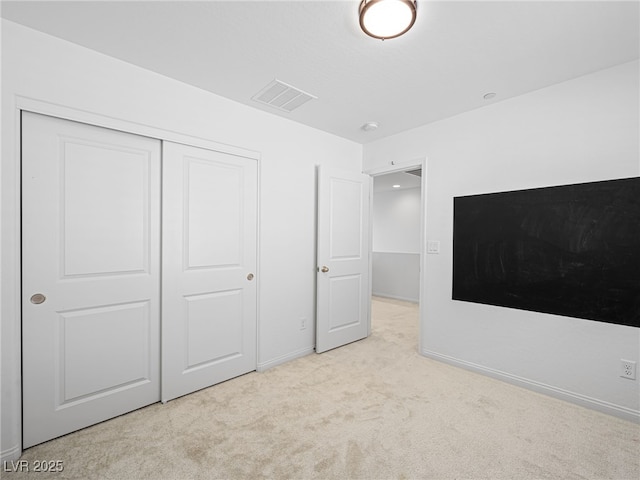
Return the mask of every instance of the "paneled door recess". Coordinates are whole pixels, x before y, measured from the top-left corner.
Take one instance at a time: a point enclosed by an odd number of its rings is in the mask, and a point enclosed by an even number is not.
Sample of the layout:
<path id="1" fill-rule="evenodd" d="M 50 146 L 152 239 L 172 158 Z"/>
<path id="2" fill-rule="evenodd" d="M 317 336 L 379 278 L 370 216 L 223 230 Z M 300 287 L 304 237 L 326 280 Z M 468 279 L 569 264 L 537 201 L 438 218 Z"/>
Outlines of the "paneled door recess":
<path id="1" fill-rule="evenodd" d="M 371 178 L 364 174 L 320 167 L 318 175 L 317 296 L 316 352 L 320 353 L 364 338 L 370 333 L 370 306 L 371 288 L 369 278 L 369 221 Z"/>
<path id="2" fill-rule="evenodd" d="M 162 299 L 163 318 L 162 331 L 162 400 L 166 401 L 256 369 L 257 293 L 256 286 L 257 220 L 257 165 L 255 160 L 173 143 L 165 142 L 163 148 L 163 276 Z"/>
<path id="3" fill-rule="evenodd" d="M 41 115 L 22 112 L 23 349 L 23 448 L 28 447 L 161 400 L 169 400 L 256 369 L 257 162 L 252 159 L 196 148 Z"/>
<path id="4" fill-rule="evenodd" d="M 152 403 L 160 399 L 160 141 L 46 116 L 22 112 L 22 182 L 23 444 L 25 448 Z"/>

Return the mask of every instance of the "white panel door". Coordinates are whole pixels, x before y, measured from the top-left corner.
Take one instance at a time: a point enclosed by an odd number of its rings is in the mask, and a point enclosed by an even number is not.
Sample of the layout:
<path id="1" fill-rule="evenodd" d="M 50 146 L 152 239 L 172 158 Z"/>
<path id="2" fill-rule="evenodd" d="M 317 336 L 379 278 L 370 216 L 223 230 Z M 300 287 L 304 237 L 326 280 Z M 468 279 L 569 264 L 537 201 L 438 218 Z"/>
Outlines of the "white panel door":
<path id="1" fill-rule="evenodd" d="M 369 317 L 370 294 L 369 269 L 369 219 L 371 178 L 367 175 L 320 167 L 318 182 L 317 310 L 316 331 L 316 352 L 320 353 L 364 338 L 369 335 Z"/>
<path id="2" fill-rule="evenodd" d="M 155 402 L 160 398 L 159 356 L 160 258 L 160 141 L 55 118 L 24 112 L 22 116 L 23 358 L 23 444 L 25 448 Z"/>
<path id="3" fill-rule="evenodd" d="M 256 369 L 257 293 L 255 276 L 257 244 L 257 161 L 246 158 L 168 142 L 163 142 L 163 276 L 162 299 L 163 316 L 162 339 L 162 400 L 166 401 L 229 379 Z"/>

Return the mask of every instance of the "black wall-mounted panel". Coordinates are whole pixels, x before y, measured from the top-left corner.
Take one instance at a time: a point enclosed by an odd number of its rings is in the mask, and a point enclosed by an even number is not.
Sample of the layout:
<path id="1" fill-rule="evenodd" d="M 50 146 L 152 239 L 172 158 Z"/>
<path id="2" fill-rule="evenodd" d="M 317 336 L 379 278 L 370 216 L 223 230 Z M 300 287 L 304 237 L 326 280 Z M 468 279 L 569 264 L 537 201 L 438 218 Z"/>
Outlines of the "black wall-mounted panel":
<path id="1" fill-rule="evenodd" d="M 453 299 L 640 327 L 640 177 L 624 179 L 454 198 Z"/>

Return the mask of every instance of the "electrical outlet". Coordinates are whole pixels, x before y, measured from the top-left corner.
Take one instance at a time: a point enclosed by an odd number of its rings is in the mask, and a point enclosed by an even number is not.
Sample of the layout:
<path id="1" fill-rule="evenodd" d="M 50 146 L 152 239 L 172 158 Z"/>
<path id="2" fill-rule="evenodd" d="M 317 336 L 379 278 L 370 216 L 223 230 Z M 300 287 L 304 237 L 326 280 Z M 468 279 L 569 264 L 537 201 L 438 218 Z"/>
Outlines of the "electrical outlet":
<path id="1" fill-rule="evenodd" d="M 620 376 L 624 378 L 635 380 L 636 378 L 636 362 L 629 360 L 621 359 L 621 371 Z"/>
<path id="2" fill-rule="evenodd" d="M 307 319 L 303 317 L 301 318 L 300 319 L 300 330 L 305 330 L 307 327 Z"/>

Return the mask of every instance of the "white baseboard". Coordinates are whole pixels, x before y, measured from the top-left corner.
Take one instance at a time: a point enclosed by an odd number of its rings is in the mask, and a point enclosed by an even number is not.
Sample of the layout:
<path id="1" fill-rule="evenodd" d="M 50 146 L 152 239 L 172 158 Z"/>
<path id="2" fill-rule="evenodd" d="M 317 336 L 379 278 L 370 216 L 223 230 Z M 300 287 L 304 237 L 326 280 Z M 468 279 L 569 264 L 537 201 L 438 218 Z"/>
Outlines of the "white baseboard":
<path id="1" fill-rule="evenodd" d="M 375 296 L 384 298 L 388 298 L 396 300 L 404 301 L 414 303 L 419 303 L 419 299 L 417 298 L 410 298 L 394 295 L 384 293 L 376 292 L 372 292 L 372 296 Z"/>
<path id="2" fill-rule="evenodd" d="M 22 450 L 20 445 L 16 445 L 0 452 L 0 460 L 4 466 L 4 462 L 8 462 L 18 460 L 22 454 Z"/>
<path id="3" fill-rule="evenodd" d="M 573 392 L 549 385 L 469 362 L 435 352 L 423 349 L 421 353 L 426 357 L 478 373 L 543 394 L 585 407 L 640 424 L 640 411 L 614 404 Z"/>
<path id="4" fill-rule="evenodd" d="M 314 352 L 315 350 L 313 346 L 310 346 L 275 358 L 265 362 L 258 363 L 257 368 L 257 372 L 262 372 L 281 364 L 283 364 L 301 357 L 305 356 Z"/>

